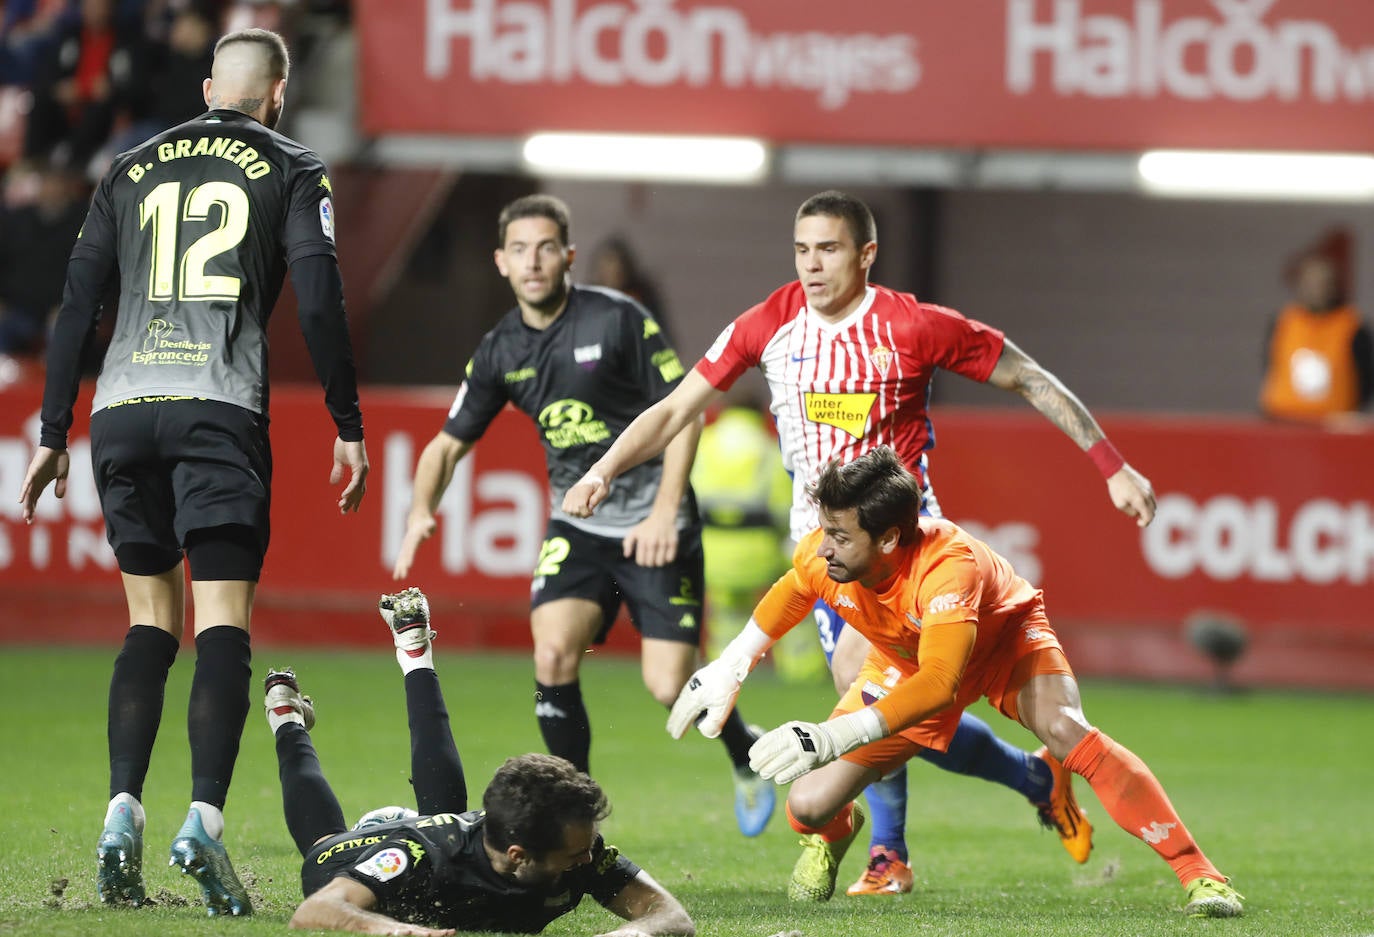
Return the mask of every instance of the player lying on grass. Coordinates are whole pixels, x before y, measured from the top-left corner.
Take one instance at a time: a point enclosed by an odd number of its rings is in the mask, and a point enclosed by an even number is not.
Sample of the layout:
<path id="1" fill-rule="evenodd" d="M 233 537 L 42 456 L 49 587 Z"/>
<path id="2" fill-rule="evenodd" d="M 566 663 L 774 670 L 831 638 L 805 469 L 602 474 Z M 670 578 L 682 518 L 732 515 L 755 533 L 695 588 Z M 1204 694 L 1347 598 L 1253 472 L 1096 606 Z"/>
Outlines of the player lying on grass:
<path id="1" fill-rule="evenodd" d="M 981 697 L 1035 734 L 1064 768 L 1086 779 L 1112 818 L 1129 833 L 1145 841 L 1170 866 L 1187 892 L 1185 911 L 1193 916 L 1228 917 L 1242 914 L 1242 899 L 1196 845 L 1155 776 L 1138 757 L 1089 723 L 1082 710 L 1078 685 L 1044 610 L 1043 594 L 1017 575 L 1005 559 L 949 521 L 920 516 L 921 487 L 890 447 L 879 447 L 844 465 L 831 461 L 809 491 L 819 507 L 821 526 L 799 542 L 792 566 L 757 606 L 752 620 L 719 658 L 694 674 L 669 714 L 668 731 L 679 739 L 695 721 L 708 738 L 732 708 L 743 680 L 770 644 L 805 618 L 818 598 L 847 611 L 847 620 L 873 644 L 857 679 L 825 723 L 790 722 L 764 735 L 751 749 L 751 764 L 761 776 L 792 784 L 787 801 L 787 819 L 806 839 L 788 889 L 795 900 L 828 900 L 833 892 L 839 863 L 864 821 L 855 799 L 865 787 L 915 756 L 922 747 L 945 748 L 964 708 Z"/>
<path id="2" fill-rule="evenodd" d="M 644 937 L 648 935 L 694 935 L 694 924 L 679 902 L 646 873 L 604 842 L 596 827 L 610 809 L 599 785 L 562 758 L 531 753 L 506 760 L 483 794 L 483 810 L 468 810 L 466 782 L 433 663 L 427 599 L 415 588 L 381 598 L 380 610 L 393 634 L 405 682 L 412 755 L 411 771 L 419 812 L 394 806 L 370 812 L 349 830 L 337 798 L 325 778 L 308 731 L 315 721 L 311 698 L 302 695 L 292 670 L 273 671 L 266 677 L 266 716 L 275 736 L 287 826 L 303 856 L 302 888 L 306 897 L 291 919 L 291 927 L 358 931 L 375 934 L 440 935 L 466 931 L 537 933 L 589 895 L 628 923 L 602 937 Z"/>

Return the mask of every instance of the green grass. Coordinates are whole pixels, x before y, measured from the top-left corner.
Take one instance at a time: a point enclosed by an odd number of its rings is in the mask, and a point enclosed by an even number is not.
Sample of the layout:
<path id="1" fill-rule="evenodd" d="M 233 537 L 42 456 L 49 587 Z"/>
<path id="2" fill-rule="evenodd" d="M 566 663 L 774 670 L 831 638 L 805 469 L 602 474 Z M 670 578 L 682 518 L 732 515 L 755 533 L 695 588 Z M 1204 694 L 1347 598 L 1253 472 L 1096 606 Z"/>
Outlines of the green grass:
<path id="1" fill-rule="evenodd" d="M 1078 794 L 1096 825 L 1095 850 L 1086 866 L 1075 866 L 1022 800 L 990 785 L 914 765 L 910 827 L 917 881 L 915 893 L 897 899 L 836 899 L 826 905 L 798 907 L 785 900 L 785 882 L 798 848 L 781 814 L 758 840 L 744 840 L 734 829 L 726 762 L 718 744 L 695 737 L 674 744 L 662 730 L 664 715 L 640 685 L 637 661 L 592 655 L 582 674 L 594 721 L 593 768 L 615 805 L 605 835 L 680 897 L 705 935 L 765 937 L 789 929 L 808 935 L 1204 935 L 1374 935 L 1371 697 L 1259 692 L 1219 698 L 1192 689 L 1088 682 L 1083 693 L 1089 718 L 1150 763 L 1203 848 L 1249 899 L 1244 919 L 1193 921 L 1178 913 L 1183 893 L 1163 861 L 1111 823 L 1081 779 Z M 162 864 L 189 797 L 184 712 L 191 662 L 184 653 L 168 686 L 166 713 L 144 798 L 148 816 L 146 879 L 156 907 L 108 910 L 94 901 L 94 848 L 106 800 L 105 704 L 112 651 L 5 649 L 0 658 L 0 683 L 6 694 L 0 746 L 9 765 L 0 782 L 0 934 L 89 935 L 280 934 L 299 897 L 299 859 L 285 831 L 270 735 L 257 705 L 249 718 L 227 814 L 227 844 L 256 904 L 255 917 L 238 921 L 207 921 L 193 882 Z M 402 683 L 387 647 L 368 653 L 259 649 L 255 666 L 259 679 L 269 665 L 295 665 L 318 706 L 317 748 L 350 819 L 373 806 L 410 802 Z M 533 716 L 531 666 L 525 657 L 439 654 L 439 667 L 474 796 L 506 755 L 542 748 Z M 831 699 L 824 687 L 787 686 L 760 672 L 747 684 L 740 703 L 748 720 L 768 724 L 827 715 Z M 614 918 L 590 902 L 545 931 L 557 935 L 598 933 L 614 928 Z M 1029 734 L 982 706 L 977 709 L 1004 738 L 1030 746 Z M 858 875 L 857 853 L 841 867 L 841 889 Z"/>

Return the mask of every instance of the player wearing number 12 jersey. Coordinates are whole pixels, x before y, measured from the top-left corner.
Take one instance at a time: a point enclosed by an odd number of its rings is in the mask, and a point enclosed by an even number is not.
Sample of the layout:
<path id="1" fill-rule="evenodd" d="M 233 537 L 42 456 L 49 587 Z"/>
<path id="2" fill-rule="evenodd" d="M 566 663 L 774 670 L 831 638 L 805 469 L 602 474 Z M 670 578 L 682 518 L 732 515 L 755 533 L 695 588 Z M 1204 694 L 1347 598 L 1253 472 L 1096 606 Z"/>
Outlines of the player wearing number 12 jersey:
<path id="1" fill-rule="evenodd" d="M 344 514 L 359 508 L 368 467 L 337 259 L 329 177 L 317 155 L 272 129 L 281 113 L 289 62 L 282 38 L 266 30 L 245 30 L 220 39 L 203 93 L 210 111 L 117 157 L 99 186 L 69 264 L 64 298 L 49 351 L 39 447 L 21 489 L 24 517 L 31 522 L 37 500 L 49 482 L 64 496 L 68 466 L 67 444 L 83 348 L 109 294 L 118 285 L 118 319 L 96 386 L 91 423 L 92 458 L 109 540 L 123 575 L 131 625 L 113 670 L 109 711 L 110 805 L 98 846 L 98 895 L 103 902 L 143 904 L 141 795 L 162 710 L 165 682 L 181 641 L 185 617 L 183 558 L 190 566 L 195 613 L 196 664 L 190 692 L 191 810 L 171 846 L 171 861 L 198 880 L 210 914 L 251 914 L 251 902 L 231 867 L 222 840 L 224 807 L 249 703 L 251 607 L 268 541 L 272 462 L 268 437 L 267 323 L 289 265 L 299 302 L 300 320 L 337 432 L 331 485 L 351 476 L 337 503 Z"/>

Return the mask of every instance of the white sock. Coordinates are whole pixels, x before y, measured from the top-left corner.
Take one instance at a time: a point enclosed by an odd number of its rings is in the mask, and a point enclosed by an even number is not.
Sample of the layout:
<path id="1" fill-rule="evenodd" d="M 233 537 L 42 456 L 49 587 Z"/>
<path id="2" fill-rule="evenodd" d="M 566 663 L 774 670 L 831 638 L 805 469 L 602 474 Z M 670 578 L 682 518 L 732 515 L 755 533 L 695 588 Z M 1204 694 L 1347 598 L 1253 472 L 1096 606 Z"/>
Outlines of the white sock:
<path id="1" fill-rule="evenodd" d="M 413 657 L 406 651 L 399 648 L 396 649 L 396 658 L 404 674 L 408 674 L 417 669 L 434 669 L 433 652 L 433 645 L 430 643 L 425 646 L 423 653 L 417 657 Z"/>
<path id="2" fill-rule="evenodd" d="M 141 803 L 129 793 L 121 792 L 109 801 L 105 822 L 107 826 L 121 806 L 126 806 L 130 812 L 135 830 L 140 833 L 144 830 L 146 821 L 145 811 Z"/>
<path id="3" fill-rule="evenodd" d="M 304 726 L 304 717 L 293 708 L 287 708 L 285 712 L 279 713 L 274 709 L 267 710 L 267 718 L 270 729 L 274 735 L 281 726 L 290 723 L 295 723 Z"/>
<path id="4" fill-rule="evenodd" d="M 190 806 L 199 812 L 202 826 L 206 833 L 214 840 L 221 840 L 224 828 L 224 819 L 221 809 L 205 802 L 193 801 Z"/>

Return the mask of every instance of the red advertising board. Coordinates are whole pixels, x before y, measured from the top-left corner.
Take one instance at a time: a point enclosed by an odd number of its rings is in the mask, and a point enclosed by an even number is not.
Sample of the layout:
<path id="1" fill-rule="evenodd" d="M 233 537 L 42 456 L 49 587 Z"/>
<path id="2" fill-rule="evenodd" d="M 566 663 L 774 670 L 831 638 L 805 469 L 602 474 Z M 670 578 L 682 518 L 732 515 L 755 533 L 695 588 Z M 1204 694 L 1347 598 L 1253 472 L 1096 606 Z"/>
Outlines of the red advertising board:
<path id="1" fill-rule="evenodd" d="M 1079 673 L 1205 680 L 1210 666 L 1184 639 L 1185 624 L 1198 613 L 1228 616 L 1248 629 L 1251 647 L 1235 670 L 1242 683 L 1374 688 L 1374 632 L 1368 626 L 1374 579 L 1374 508 L 1363 467 L 1374 463 L 1374 434 L 1345 434 L 1235 420 L 1118 416 L 1103 423 L 1123 453 L 1154 482 L 1160 514 L 1144 531 L 1114 509 L 1094 468 L 1059 432 L 1034 413 L 945 408 L 935 413 L 939 445 L 932 456 L 932 479 L 947 514 L 991 542 L 1046 592 L 1050 615 Z M 328 479 L 332 430 L 316 388 L 274 388 L 272 426 L 275 458 L 273 534 L 255 615 L 255 638 L 264 643 L 374 644 L 386 641 L 373 609 L 377 594 L 395 589 L 389 570 L 403 530 L 416 458 L 442 422 L 450 397 L 443 391 L 364 390 L 372 474 L 362 513 L 341 517 Z M 548 504 L 541 449 L 529 420 L 508 410 L 457 471 L 443 502 L 439 530 L 422 548 L 411 582 L 429 593 L 445 646 L 528 647 L 528 581 L 541 543 Z M 84 417 L 73 428 L 71 485 L 64 502 L 45 495 L 35 525 L 22 524 L 15 499 L 34 444 L 42 386 L 23 382 L 0 393 L 0 627 L 0 641 L 25 641 L 35 620 L 44 622 L 43 637 L 116 643 L 126 624 L 118 581 L 92 483 Z M 613 631 L 612 648 L 634 648 L 633 631 L 622 624 Z"/>
<path id="2" fill-rule="evenodd" d="M 1364 151 L 1374 149 L 1374 5 L 1343 0 L 981 0 L 970 4 L 929 0 L 867 0 L 862 4 L 789 4 L 762 0 L 432 0 L 421 3 L 362 0 L 357 5 L 363 123 L 369 133 L 518 135 L 543 130 L 742 134 L 776 141 L 941 146 L 1135 149 L 1160 146 Z"/>

